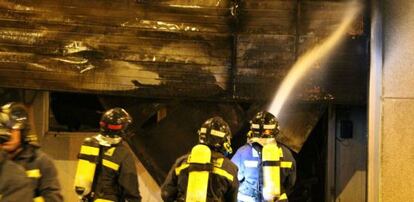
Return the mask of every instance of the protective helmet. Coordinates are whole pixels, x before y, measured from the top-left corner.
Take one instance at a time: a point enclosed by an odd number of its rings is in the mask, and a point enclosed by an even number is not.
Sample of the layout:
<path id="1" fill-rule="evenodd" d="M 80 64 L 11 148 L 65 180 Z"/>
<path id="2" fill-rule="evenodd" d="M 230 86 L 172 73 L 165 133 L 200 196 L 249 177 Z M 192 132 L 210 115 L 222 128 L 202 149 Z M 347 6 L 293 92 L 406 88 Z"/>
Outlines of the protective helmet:
<path id="1" fill-rule="evenodd" d="M 23 104 L 15 102 L 10 102 L 0 107 L 0 131 L 3 141 L 9 141 L 7 135 L 10 135 L 10 130 L 20 130 L 21 137 L 22 143 L 28 143 L 34 145 L 38 145 L 37 138 L 36 134 L 29 134 L 30 125 L 29 124 L 28 113 L 26 108 Z"/>
<path id="2" fill-rule="evenodd" d="M 29 126 L 28 117 L 28 113 L 25 106 L 22 104 L 14 102 L 11 102 L 1 106 L 0 113 L 0 132 L 2 137 L 3 135 L 3 140 L 8 135 L 10 135 L 10 130 L 14 129 L 15 130 L 20 130 L 21 132 L 21 136 L 22 142 L 31 142 L 36 143 L 37 139 L 36 135 L 30 135 L 28 134 Z"/>
<path id="3" fill-rule="evenodd" d="M 18 103 L 12 102 L 6 104 L 1 107 L 0 118 L 1 125 L 9 129 L 20 129 L 18 130 L 25 129 L 28 125 L 28 114 L 26 109 L 24 105 Z"/>
<path id="4" fill-rule="evenodd" d="M 102 116 L 100 122 L 100 131 L 102 135 L 107 136 L 112 138 L 117 137 L 122 137 L 129 124 L 133 123 L 132 122 L 132 118 L 124 109 L 120 108 L 112 108 L 114 109 L 107 110 Z"/>
<path id="5" fill-rule="evenodd" d="M 279 132 L 279 124 L 277 118 L 272 114 L 268 112 L 264 111 L 259 111 L 255 116 L 250 122 L 250 127 L 249 138 L 257 137 L 260 138 L 273 138 L 277 136 Z"/>
<path id="6" fill-rule="evenodd" d="M 230 128 L 226 122 L 220 117 L 214 117 L 205 121 L 202 125 L 198 132 L 199 138 L 199 143 L 207 145 L 209 147 L 225 154 L 230 153 L 232 153 L 231 142 L 231 133 Z"/>

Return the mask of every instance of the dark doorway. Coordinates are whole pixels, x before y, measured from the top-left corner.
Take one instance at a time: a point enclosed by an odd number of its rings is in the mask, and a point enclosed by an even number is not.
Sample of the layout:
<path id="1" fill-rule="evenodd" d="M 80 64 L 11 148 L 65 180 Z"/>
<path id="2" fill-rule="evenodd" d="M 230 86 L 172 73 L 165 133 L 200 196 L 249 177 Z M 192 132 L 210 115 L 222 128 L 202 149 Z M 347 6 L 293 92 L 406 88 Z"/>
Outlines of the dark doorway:
<path id="1" fill-rule="evenodd" d="M 98 96 L 93 94 L 70 93 L 56 92 L 50 92 L 50 104 L 49 127 L 49 131 L 62 132 L 94 132 L 98 131 L 99 127 L 99 120 L 102 113 L 104 109 L 99 100 Z"/>
<path id="2" fill-rule="evenodd" d="M 296 202 L 320 202 L 324 201 L 325 191 L 325 177 L 327 142 L 327 128 L 328 116 L 326 111 L 309 136 L 299 153 L 293 153 L 297 164 L 297 180 L 295 185 L 294 192 L 290 196 L 289 201 Z"/>

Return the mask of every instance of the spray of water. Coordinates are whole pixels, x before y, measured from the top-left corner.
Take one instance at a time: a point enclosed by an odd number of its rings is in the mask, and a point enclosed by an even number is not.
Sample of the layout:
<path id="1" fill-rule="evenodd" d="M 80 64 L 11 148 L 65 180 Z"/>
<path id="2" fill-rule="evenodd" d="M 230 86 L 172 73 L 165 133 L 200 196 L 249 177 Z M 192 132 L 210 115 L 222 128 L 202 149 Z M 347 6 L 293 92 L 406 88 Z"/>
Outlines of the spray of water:
<path id="1" fill-rule="evenodd" d="M 322 58 L 328 56 L 334 47 L 338 44 L 345 34 L 347 29 L 355 19 L 361 9 L 360 3 L 351 2 L 349 7 L 339 27 L 322 43 L 316 46 L 312 49 L 299 58 L 297 62 L 293 66 L 288 74 L 283 81 L 278 90 L 272 102 L 268 111 L 278 117 L 279 114 L 284 104 L 289 97 L 292 90 L 296 84 L 314 64 Z"/>

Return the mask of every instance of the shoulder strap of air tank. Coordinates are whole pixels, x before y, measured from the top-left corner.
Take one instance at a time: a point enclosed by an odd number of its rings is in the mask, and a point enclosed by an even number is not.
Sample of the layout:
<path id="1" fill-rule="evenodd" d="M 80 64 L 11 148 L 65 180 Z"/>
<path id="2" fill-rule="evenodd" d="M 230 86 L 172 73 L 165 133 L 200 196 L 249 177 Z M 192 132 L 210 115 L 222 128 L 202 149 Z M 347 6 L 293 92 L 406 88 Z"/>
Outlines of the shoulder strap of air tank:
<path id="1" fill-rule="evenodd" d="M 103 152 L 103 148 L 101 147 L 104 147 L 100 145 L 99 153 L 97 161 L 97 164 L 95 170 L 95 174 L 93 180 L 92 186 L 91 188 L 92 192 L 95 192 L 96 190 L 97 183 L 99 179 L 98 180 L 100 173 L 101 169 L 99 169 L 102 165 Z"/>

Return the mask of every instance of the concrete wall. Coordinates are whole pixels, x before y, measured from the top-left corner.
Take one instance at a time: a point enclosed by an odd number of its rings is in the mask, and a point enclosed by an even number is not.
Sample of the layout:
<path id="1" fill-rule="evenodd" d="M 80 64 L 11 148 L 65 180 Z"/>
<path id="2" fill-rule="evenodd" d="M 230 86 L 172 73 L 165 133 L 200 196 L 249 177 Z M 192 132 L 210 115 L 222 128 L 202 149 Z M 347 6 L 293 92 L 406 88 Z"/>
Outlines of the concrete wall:
<path id="1" fill-rule="evenodd" d="M 382 108 L 381 133 L 380 172 L 380 184 L 379 189 L 380 201 L 386 202 L 391 201 L 412 201 L 414 197 L 414 193 L 412 190 L 414 186 L 414 143 L 414 73 L 414 1 L 402 0 L 384 0 L 383 3 L 384 35 L 383 42 L 383 61 Z"/>
<path id="2" fill-rule="evenodd" d="M 367 151 L 367 118 L 366 107 L 348 107 L 345 109 L 337 109 L 336 116 L 336 129 L 335 152 L 336 157 L 335 160 L 335 170 L 336 168 L 335 177 L 335 202 L 366 202 L 366 197 Z M 353 127 L 352 134 L 352 138 L 341 138 L 341 120 L 351 121 Z"/>

